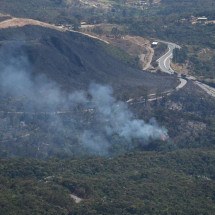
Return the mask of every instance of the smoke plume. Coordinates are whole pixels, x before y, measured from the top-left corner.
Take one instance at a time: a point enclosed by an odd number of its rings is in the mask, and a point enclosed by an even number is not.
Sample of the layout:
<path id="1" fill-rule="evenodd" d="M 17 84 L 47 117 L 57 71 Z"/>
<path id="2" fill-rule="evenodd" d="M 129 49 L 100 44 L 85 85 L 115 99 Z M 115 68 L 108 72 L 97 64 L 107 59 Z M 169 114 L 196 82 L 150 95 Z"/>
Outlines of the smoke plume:
<path id="1" fill-rule="evenodd" d="M 62 91 L 58 85 L 54 82 L 41 75 L 33 75 L 31 72 L 31 66 L 25 55 L 17 55 L 9 49 L 2 47 L 0 53 L 0 82 L 1 95 L 9 95 L 15 98 L 24 98 L 23 103 L 24 108 L 23 112 L 28 112 L 46 113 L 51 116 L 47 126 L 55 126 L 55 133 L 59 136 L 64 135 L 77 143 L 81 147 L 91 154 L 107 155 L 115 144 L 127 144 L 127 147 L 132 148 L 132 141 L 136 139 L 140 140 L 147 145 L 150 139 L 160 139 L 168 134 L 166 129 L 158 126 L 155 122 L 151 122 L 147 123 L 143 120 L 135 118 L 133 114 L 129 109 L 127 103 L 115 99 L 113 95 L 113 91 L 111 87 L 93 83 L 89 87 L 88 91 L 79 91 L 68 93 Z M 58 113 L 68 113 L 66 120 L 66 125 Z M 68 129 L 68 119 L 70 124 Z M 66 144 L 75 144 L 71 142 Z M 63 147 L 70 148 L 68 146 Z"/>

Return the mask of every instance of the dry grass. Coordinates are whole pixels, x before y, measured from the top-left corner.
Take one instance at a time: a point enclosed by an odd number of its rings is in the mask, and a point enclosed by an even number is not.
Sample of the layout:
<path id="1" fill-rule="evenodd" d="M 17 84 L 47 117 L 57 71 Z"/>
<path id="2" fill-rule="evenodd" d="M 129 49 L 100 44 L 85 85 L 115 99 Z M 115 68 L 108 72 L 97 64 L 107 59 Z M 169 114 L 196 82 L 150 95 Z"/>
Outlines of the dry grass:
<path id="1" fill-rule="evenodd" d="M 178 73 L 187 75 L 189 70 L 188 69 L 188 64 L 181 64 L 175 63 L 171 63 L 171 65 L 172 69 Z"/>
<path id="2" fill-rule="evenodd" d="M 31 19 L 19 18 L 10 18 L 12 19 L 8 19 L 4 21 L 0 22 L 0 29 L 10 28 L 17 27 L 22 27 L 27 25 L 31 25 L 40 26 L 53 29 L 63 31 L 65 31 L 62 27 L 47 23 Z"/>
<path id="3" fill-rule="evenodd" d="M 117 28 L 118 30 L 123 32 L 125 31 L 125 27 L 124 26 L 109 24 L 101 24 L 97 25 L 83 25 L 81 31 L 89 33 L 87 34 L 95 35 L 101 39 L 102 39 L 123 50 L 133 57 L 139 57 L 139 63 L 142 69 L 145 70 L 149 69 L 151 66 L 152 59 L 154 54 L 154 50 L 151 47 L 151 42 L 147 39 L 142 37 L 126 35 L 126 36 L 115 37 L 111 35 L 111 31 L 113 28 Z M 94 28 L 99 28 L 103 31 L 101 35 L 96 35 L 93 31 Z"/>

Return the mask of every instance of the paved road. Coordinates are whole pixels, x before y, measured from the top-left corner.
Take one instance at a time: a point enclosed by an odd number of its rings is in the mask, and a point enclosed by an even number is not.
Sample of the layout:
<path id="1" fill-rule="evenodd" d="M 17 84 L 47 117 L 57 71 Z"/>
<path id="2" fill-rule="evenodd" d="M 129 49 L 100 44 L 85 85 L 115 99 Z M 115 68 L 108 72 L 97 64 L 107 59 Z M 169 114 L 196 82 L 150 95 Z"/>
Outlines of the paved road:
<path id="1" fill-rule="evenodd" d="M 157 61 L 159 63 L 159 67 L 163 73 L 164 72 L 170 74 L 174 74 L 174 70 L 171 67 L 171 61 L 173 54 L 173 50 L 176 48 L 181 48 L 179 45 L 169 42 L 158 40 L 160 42 L 168 45 L 168 50 L 164 55 L 160 57 Z M 202 89 L 208 94 L 214 97 L 215 97 L 215 88 L 209 86 L 201 82 L 197 81 L 195 77 L 191 76 L 188 76 L 185 78 L 191 81 Z M 186 85 L 187 82 L 188 81 L 182 78 L 179 78 L 180 82 L 181 82 L 176 88 L 176 90 L 178 90 L 182 88 Z"/>
<path id="2" fill-rule="evenodd" d="M 200 87 L 202 89 L 208 94 L 212 96 L 213 97 L 215 97 L 215 88 L 209 86 L 201 82 L 197 81 L 193 82 Z"/>
<path id="3" fill-rule="evenodd" d="M 147 101 L 151 102 L 157 100 L 163 99 L 165 96 L 169 96 L 174 92 L 179 90 L 184 87 L 187 83 L 187 80 L 186 80 L 182 78 L 178 78 L 178 79 L 180 82 L 178 85 L 175 89 L 171 89 L 160 93 L 160 96 L 155 95 L 157 94 L 152 94 L 148 95 Z M 146 101 L 144 96 L 141 96 L 141 97 L 134 99 L 130 99 L 127 101 L 126 101 L 127 103 L 132 105 L 133 104 L 141 104 L 146 102 L 144 101 Z"/>
<path id="4" fill-rule="evenodd" d="M 158 40 L 160 42 L 168 45 L 168 50 L 164 55 L 160 57 L 157 61 L 159 63 L 159 67 L 163 73 L 164 72 L 167 73 L 171 75 L 175 73 L 173 69 L 171 67 L 171 61 L 173 54 L 173 50 L 176 48 L 181 48 L 179 45 L 169 42 Z M 165 96 L 169 96 L 170 95 L 175 91 L 179 90 L 184 87 L 187 83 L 187 81 L 188 80 L 184 79 L 178 75 L 178 79 L 180 83 L 178 85 L 175 89 L 173 89 L 163 92 L 159 93 L 161 94 L 158 98 L 156 94 L 149 94 L 147 100 L 149 101 L 153 101 L 161 99 Z M 145 102 L 145 98 L 143 96 L 136 99 L 129 99 L 127 102 L 127 103 L 132 104 L 136 104 L 143 103 Z"/>
<path id="5" fill-rule="evenodd" d="M 158 64 L 159 62 L 159 67 L 163 73 L 164 72 L 170 74 L 174 74 L 174 70 L 171 67 L 171 60 L 173 56 L 173 50 L 176 48 L 182 48 L 176 44 L 168 42 L 162 41 L 159 40 L 159 42 L 163 43 L 168 45 L 168 49 L 167 53 L 166 53 L 157 60 Z"/>
<path id="6" fill-rule="evenodd" d="M 179 78 L 180 83 L 176 88 L 176 90 L 178 90 L 182 88 L 187 84 L 187 80 L 183 79 L 184 78 Z"/>

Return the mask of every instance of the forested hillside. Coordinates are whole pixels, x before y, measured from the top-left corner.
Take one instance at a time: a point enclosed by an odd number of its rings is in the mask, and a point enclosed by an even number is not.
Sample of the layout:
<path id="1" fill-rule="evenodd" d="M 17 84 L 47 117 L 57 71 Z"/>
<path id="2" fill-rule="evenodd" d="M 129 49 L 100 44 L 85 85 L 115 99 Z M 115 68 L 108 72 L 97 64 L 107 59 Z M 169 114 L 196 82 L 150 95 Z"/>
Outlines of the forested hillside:
<path id="1" fill-rule="evenodd" d="M 215 202 L 214 198 L 215 188 L 214 178 L 215 180 L 215 155 L 214 150 L 208 149 L 202 149 L 200 150 L 185 150 L 168 153 L 143 153 L 127 154 L 121 157 L 109 159 L 103 158 L 97 158 L 77 160 L 54 160 L 45 161 L 16 159 L 12 160 L 1 160 L 0 171 L 1 187 L 0 200 L 1 214 L 6 214 L 10 215 L 17 214 L 47 214 L 54 215 L 63 214 L 67 215 L 80 214 L 80 215 L 87 214 L 91 215 L 102 214 L 106 215 L 119 214 L 151 214 L 155 215 L 174 214 L 186 215 L 189 214 L 201 214 L 212 215 L 215 209 Z M 77 196 L 82 199 L 80 203 L 75 203 L 70 194 Z"/>

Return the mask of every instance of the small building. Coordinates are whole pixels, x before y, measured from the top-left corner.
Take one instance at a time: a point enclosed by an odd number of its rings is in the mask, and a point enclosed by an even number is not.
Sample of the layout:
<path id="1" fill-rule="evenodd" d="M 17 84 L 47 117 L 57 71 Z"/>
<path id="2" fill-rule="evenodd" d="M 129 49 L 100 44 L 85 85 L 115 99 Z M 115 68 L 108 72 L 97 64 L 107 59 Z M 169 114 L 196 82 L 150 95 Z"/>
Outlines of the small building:
<path id="1" fill-rule="evenodd" d="M 159 42 L 156 41 L 152 42 L 151 46 L 154 47 L 155 47 L 159 44 L 157 43 Z"/>
<path id="2" fill-rule="evenodd" d="M 202 17 L 198 17 L 197 20 L 199 22 L 204 22 L 208 20 L 208 18 L 204 16 Z"/>

